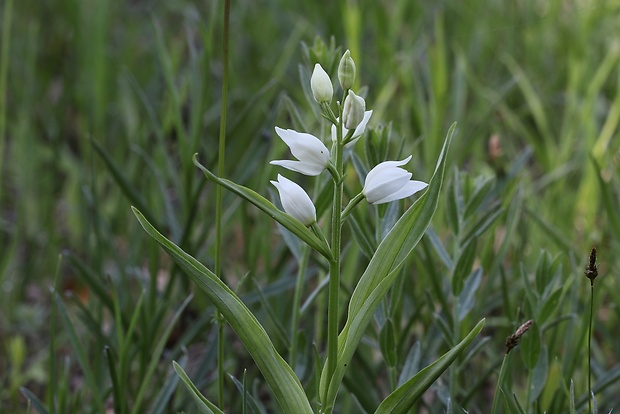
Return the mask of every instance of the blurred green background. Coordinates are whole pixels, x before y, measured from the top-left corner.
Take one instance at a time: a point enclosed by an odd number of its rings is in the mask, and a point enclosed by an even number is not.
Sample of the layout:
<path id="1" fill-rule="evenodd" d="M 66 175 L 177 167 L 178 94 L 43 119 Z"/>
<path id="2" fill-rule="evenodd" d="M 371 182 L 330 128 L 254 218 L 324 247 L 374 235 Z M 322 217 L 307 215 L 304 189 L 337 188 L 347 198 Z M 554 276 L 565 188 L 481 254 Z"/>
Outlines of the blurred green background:
<path id="1" fill-rule="evenodd" d="M 277 171 L 266 163 L 287 155 L 285 146 L 275 138 L 273 126 L 320 131 L 315 104 L 308 96 L 310 70 L 317 59 L 333 75 L 341 53 L 349 48 L 358 68 L 357 87 L 365 87 L 367 107 L 374 110 L 371 127 L 391 123 L 390 159 L 414 153 L 413 176 L 428 181 L 449 125 L 458 122 L 449 162 L 451 194 L 460 194 L 463 212 L 440 206 L 431 233 L 411 262 L 416 276 L 402 282 L 412 311 L 399 312 L 401 364 L 415 340 L 423 344 L 422 362 L 429 363 L 443 345 L 435 317 L 448 304 L 428 278 L 445 276 L 448 259 L 458 257 L 460 233 L 481 229 L 476 263 L 485 270 L 470 322 L 488 316 L 486 334 L 494 339 L 474 362 L 477 379 L 462 382 L 457 403 L 473 412 L 486 412 L 504 339 L 556 290 L 555 318 L 542 339 L 548 358 L 547 372 L 531 412 L 566 412 L 568 381 L 575 378 L 578 397 L 585 393 L 583 323 L 589 290 L 583 271 L 590 246 L 598 245 L 601 275 L 596 300 L 594 379 L 618 378 L 618 265 L 620 261 L 620 141 L 617 134 L 620 117 L 620 1 L 368 1 L 310 2 L 232 1 L 226 177 L 268 196 Z M 2 0 L 0 80 L 0 243 L 0 407 L 2 412 L 22 412 L 30 392 L 53 412 L 95 412 L 112 408 L 120 412 L 192 412 L 191 400 L 176 385 L 170 361 L 186 358 L 206 394 L 213 394 L 214 350 L 212 311 L 199 292 L 166 333 L 175 312 L 194 289 L 141 229 L 129 208 L 137 205 L 159 229 L 208 266 L 213 265 L 214 186 L 204 181 L 190 159 L 197 152 L 202 163 L 216 170 L 222 74 L 223 1 L 88 0 Z M 225 194 L 225 279 L 246 301 L 285 350 L 288 309 L 296 269 L 289 250 L 268 218 L 230 194 Z M 385 394 L 384 366 L 373 361 L 362 374 L 372 390 L 360 404 L 370 410 Z M 226 368 L 238 378 L 246 367 L 253 382 L 261 378 L 231 332 Z M 617 407 L 619 387 L 612 382 L 600 395 L 601 409 Z M 312 358 L 310 331 L 320 338 L 321 315 L 307 316 L 307 362 Z M 118 380 L 126 389 L 122 403 L 112 398 L 110 366 L 118 363 Z M 523 393 L 526 369 L 514 366 L 512 392 Z M 264 386 L 256 384 L 253 395 L 268 408 L 274 404 Z M 446 409 L 438 387 L 437 398 L 424 404 L 431 413 Z M 237 389 L 230 380 L 226 400 L 234 413 Z M 305 384 L 312 384 L 311 361 L 300 374 Z M 527 297 L 529 275 L 536 282 L 539 295 Z M 351 275 L 359 275 L 363 259 L 347 265 Z M 346 395 L 343 412 L 358 412 Z M 346 390 L 362 400 L 364 394 L 349 383 Z M 364 146 L 358 144 L 355 151 L 365 160 Z M 412 317 L 420 318 L 417 326 L 406 325 Z M 316 262 L 310 277 L 323 271 Z M 467 378 L 464 365 L 457 376 Z"/>

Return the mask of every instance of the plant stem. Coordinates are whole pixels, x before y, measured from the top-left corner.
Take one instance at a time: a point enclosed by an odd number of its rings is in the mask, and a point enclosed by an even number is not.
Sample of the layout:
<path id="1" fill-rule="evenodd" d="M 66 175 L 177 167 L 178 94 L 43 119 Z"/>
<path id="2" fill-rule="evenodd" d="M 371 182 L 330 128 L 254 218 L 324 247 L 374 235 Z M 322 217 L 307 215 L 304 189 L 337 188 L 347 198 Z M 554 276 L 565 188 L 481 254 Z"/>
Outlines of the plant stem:
<path id="1" fill-rule="evenodd" d="M 224 5 L 223 49 L 223 68 L 222 89 L 221 112 L 219 138 L 218 161 L 218 176 L 224 177 L 224 169 L 226 138 L 226 124 L 228 81 L 229 30 L 230 6 L 230 0 L 225 0 Z M 224 322 L 218 312 L 216 312 L 216 319 L 218 322 L 218 338 L 217 342 L 218 350 L 218 404 L 220 408 L 224 408 Z M 218 277 L 222 277 L 221 272 L 222 212 L 223 191 L 222 186 L 217 186 L 216 191 L 216 234 L 215 273 Z"/>
<path id="2" fill-rule="evenodd" d="M 328 333 L 327 338 L 328 344 L 327 372 L 328 384 L 327 389 L 331 386 L 329 384 L 337 365 L 338 333 L 339 298 L 340 276 L 341 227 L 342 222 L 341 218 L 343 191 L 343 180 L 341 179 L 343 172 L 343 156 L 342 117 L 339 109 L 340 120 L 336 126 L 337 132 L 337 139 L 333 146 L 334 162 L 336 170 L 338 174 L 338 179 L 334 178 L 334 189 L 331 230 L 332 240 L 331 246 L 333 259 L 329 262 L 330 272 L 328 302 Z"/>
<path id="3" fill-rule="evenodd" d="M 348 204 L 342 212 L 341 216 L 341 220 L 344 221 L 348 217 L 355 206 L 365 198 L 364 194 L 361 191 L 360 193 L 350 200 Z"/>
<path id="4" fill-rule="evenodd" d="M 458 298 L 456 295 L 452 295 L 454 299 L 453 314 L 453 322 L 452 320 L 453 328 L 453 334 L 452 342 L 449 346 L 454 347 L 458 343 L 458 339 L 460 336 L 460 323 L 458 315 Z M 451 364 L 449 374 L 450 379 L 449 390 L 449 394 L 451 401 L 456 401 L 457 380 L 457 369 L 456 364 Z M 446 414 L 452 414 L 452 405 L 450 405 L 450 411 Z"/>
<path id="5" fill-rule="evenodd" d="M 6 110 L 7 83 L 8 71 L 9 57 L 10 35 L 10 31 L 12 19 L 12 0 L 7 0 L 4 5 L 3 16 L 2 44 L 1 45 L 2 48 L 0 58 L 0 183 L 3 183 L 2 178 L 4 151 L 6 124 Z M 2 195 L 0 192 L 0 200 Z"/>
<path id="6" fill-rule="evenodd" d="M 494 395 L 491 414 L 497 414 L 499 406 L 499 399 L 498 397 L 505 373 L 505 368 L 507 364 L 508 358 L 508 352 L 504 356 L 504 357 L 498 378 Z"/>
<path id="7" fill-rule="evenodd" d="M 592 334 L 593 314 L 594 290 L 593 283 L 591 283 L 591 291 L 590 312 L 589 319 L 588 342 L 588 348 L 587 352 L 588 356 L 588 405 L 589 409 L 588 413 L 592 413 L 592 396 L 591 373 L 591 342 Z"/>

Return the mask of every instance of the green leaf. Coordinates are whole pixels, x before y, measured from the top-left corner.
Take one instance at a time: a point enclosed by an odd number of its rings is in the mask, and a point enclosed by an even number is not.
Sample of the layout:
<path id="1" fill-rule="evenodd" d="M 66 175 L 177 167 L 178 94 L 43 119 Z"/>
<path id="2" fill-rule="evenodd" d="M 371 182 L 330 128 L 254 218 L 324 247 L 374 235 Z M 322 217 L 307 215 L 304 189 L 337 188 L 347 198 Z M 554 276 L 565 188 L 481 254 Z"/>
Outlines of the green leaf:
<path id="1" fill-rule="evenodd" d="M 601 168 L 594 157 L 592 155 L 590 159 L 596 171 L 596 176 L 601 192 L 603 204 L 606 212 L 612 229 L 616 235 L 620 235 L 620 214 L 618 211 L 618 199 L 613 196 L 614 190 L 609 183 L 605 182 L 602 176 Z"/>
<path id="2" fill-rule="evenodd" d="M 515 405 L 519 411 L 519 414 L 526 414 L 525 410 L 522 407 L 518 399 L 517 400 L 516 394 L 513 393 L 512 396 L 513 396 L 513 400 L 515 404 Z"/>
<path id="3" fill-rule="evenodd" d="M 482 268 L 479 267 L 467 278 L 464 284 L 464 287 L 457 300 L 457 316 L 459 321 L 462 321 L 473 307 L 475 303 L 475 294 L 479 288 L 482 276 Z"/>
<path id="4" fill-rule="evenodd" d="M 569 408 L 569 414 L 576 414 L 575 399 L 574 386 L 574 382 L 571 378 L 570 383 L 570 389 Z"/>
<path id="5" fill-rule="evenodd" d="M 65 306 L 58 293 L 59 292 L 54 292 L 54 299 L 62 321 L 69 335 L 69 340 L 72 346 L 79 364 L 84 374 L 85 382 L 93 395 L 92 398 L 92 403 L 98 412 L 104 412 L 104 405 L 102 396 L 100 392 L 100 384 L 97 382 L 95 373 L 91 368 L 85 349 L 85 345 L 80 339 L 77 334 L 73 323 L 69 317 Z"/>
<path id="6" fill-rule="evenodd" d="M 320 394 L 324 411 L 329 412 L 332 408 L 347 365 L 350 361 L 375 311 L 396 278 L 402 265 L 424 234 L 436 210 L 443 181 L 446 162 L 446 155 L 457 124 L 453 124 L 448 133 L 433 176 L 430 181 L 427 191 L 407 210 L 380 244 L 355 289 L 349 304 L 348 314 L 346 323 L 338 338 L 338 360 L 332 377 L 328 378 L 327 370 L 323 371 L 320 381 Z"/>
<path id="7" fill-rule="evenodd" d="M 463 288 L 465 278 L 470 274 L 476 257 L 476 251 L 477 245 L 476 238 L 472 238 L 467 245 L 463 248 L 455 266 L 452 277 L 452 291 L 454 296 L 459 296 Z"/>
<path id="8" fill-rule="evenodd" d="M 432 364 L 423 369 L 413 377 L 389 395 L 378 407 L 375 414 L 390 414 L 407 413 L 424 393 L 433 383 L 455 360 L 469 345 L 480 332 L 484 325 L 485 320 L 483 318 L 462 341 Z"/>
<path id="9" fill-rule="evenodd" d="M 172 398 L 177 389 L 180 378 L 176 373 L 170 372 L 167 375 L 165 383 L 157 394 L 156 392 L 157 398 L 155 398 L 147 412 L 151 414 L 163 414 L 170 411 L 170 407 Z M 184 367 L 187 362 L 189 356 L 184 355 L 181 359 L 180 365 Z M 115 411 L 115 413 L 122 413 L 122 411 Z"/>
<path id="10" fill-rule="evenodd" d="M 390 367 L 394 367 L 396 364 L 396 345 L 394 328 L 391 319 L 387 319 L 381 330 L 380 335 L 380 348 L 387 365 Z"/>
<path id="11" fill-rule="evenodd" d="M 201 288 L 237 334 L 257 365 L 276 397 L 284 412 L 299 413 L 312 413 L 311 407 L 301 384 L 291 368 L 278 353 L 268 335 L 260 323 L 245 305 L 228 286 L 223 283 L 214 273 L 169 240 L 156 230 L 137 209 L 132 207 L 134 213 L 145 231 L 159 243 L 162 247 L 197 285 Z"/>
<path id="12" fill-rule="evenodd" d="M 110 377 L 112 384 L 112 393 L 115 413 L 122 413 L 123 411 L 121 407 L 122 399 L 120 395 L 120 389 L 117 371 L 116 368 L 117 361 L 115 359 L 112 351 L 109 346 L 104 346 L 104 354 L 107 360 Z"/>
<path id="13" fill-rule="evenodd" d="M 466 218 L 472 216 L 489 196 L 494 188 L 495 184 L 495 176 L 485 177 L 478 177 L 475 183 L 475 187 L 472 194 L 469 199 L 466 206 L 464 215 Z"/>
<path id="14" fill-rule="evenodd" d="M 543 346 L 540 353 L 539 352 L 539 357 L 535 367 L 530 373 L 532 377 L 531 388 L 529 394 L 529 404 L 534 403 L 538 398 L 542 392 L 547 382 L 548 375 L 549 371 L 549 361 L 547 347 Z"/>
<path id="15" fill-rule="evenodd" d="M 145 410 L 141 407 L 142 403 L 148 388 L 152 385 L 152 379 L 159 365 L 159 362 L 169 338 L 176 323 L 193 297 L 191 293 L 179 307 L 168 323 L 163 333 L 160 334 L 159 339 L 150 354 L 150 361 L 144 373 L 141 378 L 141 383 L 137 393 L 134 398 L 133 407 L 131 413 L 136 414 Z"/>
<path id="16" fill-rule="evenodd" d="M 119 166 L 114 162 L 109 154 L 102 145 L 98 143 L 95 139 L 90 139 L 91 144 L 95 150 L 97 154 L 101 157 L 109 171 L 122 191 L 126 196 L 132 205 L 137 206 L 151 222 L 157 223 L 157 222 L 148 209 L 148 205 L 143 197 L 136 187 L 131 184 Z"/>
<path id="17" fill-rule="evenodd" d="M 535 318 L 541 326 L 551 317 L 558 307 L 562 296 L 562 289 L 558 289 L 550 295 L 548 299 L 543 300 L 543 304 L 541 309 L 537 317 Z"/>
<path id="18" fill-rule="evenodd" d="M 331 250 L 325 241 L 320 239 L 310 230 L 300 222 L 289 215 L 281 211 L 272 203 L 264 197 L 249 188 L 239 185 L 229 180 L 218 177 L 198 162 L 196 153 L 193 158 L 194 165 L 201 169 L 207 178 L 241 197 L 254 205 L 267 214 L 287 229 L 293 233 L 326 258 L 331 261 L 332 255 Z"/>
<path id="19" fill-rule="evenodd" d="M 540 333 L 537 322 L 534 322 L 528 331 L 523 336 L 521 340 L 521 348 L 522 352 L 523 360 L 527 368 L 531 370 L 535 368 L 539 358 L 541 351 L 541 340 Z"/>
<path id="20" fill-rule="evenodd" d="M 223 414 L 223 412 L 215 405 L 203 396 L 180 365 L 176 361 L 172 361 L 174 369 L 190 393 L 194 400 L 198 406 L 200 413 L 207 414 Z"/>
<path id="21" fill-rule="evenodd" d="M 22 394 L 29 402 L 34 409 L 40 414 L 48 414 L 48 411 L 43 404 L 36 395 L 35 395 L 28 389 L 24 387 L 21 387 L 20 390 Z"/>
<path id="22" fill-rule="evenodd" d="M 454 235 L 458 236 L 459 235 L 462 218 L 463 200 L 460 185 L 460 181 L 459 172 L 457 168 L 454 169 L 453 177 L 447 190 L 446 207 L 446 215 L 448 223 Z"/>

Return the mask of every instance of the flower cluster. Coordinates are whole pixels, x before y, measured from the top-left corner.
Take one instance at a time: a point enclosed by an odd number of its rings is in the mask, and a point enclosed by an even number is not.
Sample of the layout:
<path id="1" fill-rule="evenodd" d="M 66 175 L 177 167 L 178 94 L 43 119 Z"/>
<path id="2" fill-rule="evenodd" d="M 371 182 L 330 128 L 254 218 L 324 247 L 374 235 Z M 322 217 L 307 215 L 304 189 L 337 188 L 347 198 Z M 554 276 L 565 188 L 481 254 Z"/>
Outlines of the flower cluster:
<path id="1" fill-rule="evenodd" d="M 334 153 L 353 146 L 362 136 L 372 115 L 372 110 L 366 110 L 366 101 L 351 90 L 355 80 L 356 67 L 348 49 L 340 61 L 338 69 L 338 79 L 343 92 L 343 104 L 337 101 L 338 115 L 333 113 L 330 105 L 333 98 L 334 89 L 329 74 L 317 63 L 314 68 L 310 81 L 313 97 L 321 107 L 323 116 L 332 122 L 331 132 L 332 146 L 331 152 L 320 139 L 313 135 L 289 129 L 275 128 L 276 133 L 290 149 L 291 153 L 297 160 L 275 160 L 270 163 L 309 176 L 317 176 L 327 169 L 333 177 L 335 182 L 340 182 L 342 172 L 335 167 Z M 412 174 L 400 167 L 408 163 L 412 156 L 400 161 L 386 161 L 377 165 L 367 174 L 362 191 L 355 199 L 360 200 L 364 197 L 370 204 L 379 204 L 406 198 L 427 187 L 425 182 L 411 180 Z M 284 211 L 305 225 L 310 226 L 316 222 L 316 209 L 307 193 L 298 184 L 278 174 L 278 181 L 270 181 L 278 190 Z"/>

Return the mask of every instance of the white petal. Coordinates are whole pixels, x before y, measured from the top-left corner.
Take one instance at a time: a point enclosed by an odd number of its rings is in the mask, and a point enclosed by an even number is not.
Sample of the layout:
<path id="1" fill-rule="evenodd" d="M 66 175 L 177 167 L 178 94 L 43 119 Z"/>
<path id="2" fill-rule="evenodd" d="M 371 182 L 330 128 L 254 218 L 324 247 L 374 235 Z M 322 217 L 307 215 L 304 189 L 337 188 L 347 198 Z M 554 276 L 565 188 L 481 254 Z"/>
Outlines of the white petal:
<path id="1" fill-rule="evenodd" d="M 371 204 L 379 204 L 401 199 L 406 198 L 426 188 L 428 185 L 427 183 L 420 181 L 414 181 L 412 180 L 407 183 L 399 190 L 381 199 L 376 201 Z"/>
<path id="2" fill-rule="evenodd" d="M 289 129 L 286 130 L 276 127 L 275 130 L 278 135 L 289 147 L 293 156 L 302 162 L 309 165 L 313 165 L 317 168 L 323 169 L 328 165 L 330 158 L 330 153 L 326 146 L 316 137 L 310 134 L 302 133 Z"/>
<path id="3" fill-rule="evenodd" d="M 386 161 L 379 164 L 372 169 L 368 174 L 366 178 L 366 182 L 371 182 L 375 180 L 375 179 L 383 174 L 383 171 L 388 170 L 407 164 L 411 160 L 412 156 L 411 155 L 405 159 L 401 161 Z"/>
<path id="4" fill-rule="evenodd" d="M 370 180 L 367 178 L 363 191 L 369 203 L 376 203 L 377 201 L 389 196 L 391 194 L 397 192 L 408 183 L 412 175 L 412 174 L 400 168 L 393 168 L 388 170 L 384 170 L 381 175 Z"/>
<path id="5" fill-rule="evenodd" d="M 364 117 L 360 123 L 355 130 L 352 136 L 352 140 L 345 145 L 345 148 L 349 148 L 353 146 L 361 137 L 365 131 L 367 125 L 372 115 L 373 111 L 369 110 L 364 112 Z M 336 142 L 337 137 L 336 132 L 336 126 L 332 124 L 331 129 L 331 137 L 333 142 Z M 342 125 L 343 136 L 344 138 L 348 134 L 349 130 Z"/>
<path id="6" fill-rule="evenodd" d="M 299 161 L 287 160 L 272 160 L 270 164 L 284 167 L 284 168 L 310 176 L 316 176 L 320 174 L 326 167 L 305 163 Z"/>
<path id="7" fill-rule="evenodd" d="M 354 133 L 353 134 L 353 138 L 360 137 L 364 132 L 366 128 L 366 126 L 372 115 L 373 111 L 369 110 L 370 111 L 365 111 L 364 116 L 362 120 L 358 126 L 356 128 Z"/>

